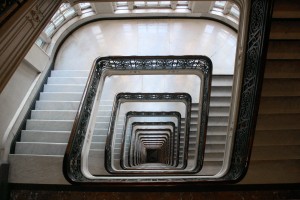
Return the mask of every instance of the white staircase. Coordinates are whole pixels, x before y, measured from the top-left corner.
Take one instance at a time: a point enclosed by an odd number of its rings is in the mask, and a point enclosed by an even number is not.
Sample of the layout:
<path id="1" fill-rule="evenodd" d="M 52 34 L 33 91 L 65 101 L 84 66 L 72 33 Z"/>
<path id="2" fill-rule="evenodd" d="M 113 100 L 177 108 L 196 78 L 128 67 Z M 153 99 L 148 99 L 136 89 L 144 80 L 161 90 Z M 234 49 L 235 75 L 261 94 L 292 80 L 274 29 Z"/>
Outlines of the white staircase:
<path id="1" fill-rule="evenodd" d="M 16 143 L 15 154 L 9 155 L 10 169 L 9 183 L 27 183 L 68 184 L 62 174 L 62 164 L 63 158 L 69 137 L 89 72 L 82 70 L 53 70 L 45 85 L 43 92 L 40 93 L 40 97 L 31 113 L 31 118 L 27 120 L 26 126 L 26 130 L 22 130 L 20 141 Z M 230 102 L 232 81 L 232 76 L 213 76 L 207 138 L 204 165 L 200 174 L 212 175 L 217 173 L 222 165 L 225 147 L 227 124 L 228 119 Z M 102 105 L 102 116 L 98 116 L 98 120 L 102 123 L 97 123 L 89 157 L 89 170 L 96 174 L 100 173 L 105 174 L 106 170 L 95 163 L 103 162 L 104 150 L 106 139 L 107 129 L 105 129 L 109 122 L 111 110 L 109 105 Z M 195 147 L 195 142 L 193 143 L 195 136 L 196 111 L 193 109 L 192 114 L 190 144 L 191 144 L 190 151 L 191 153 Z"/>

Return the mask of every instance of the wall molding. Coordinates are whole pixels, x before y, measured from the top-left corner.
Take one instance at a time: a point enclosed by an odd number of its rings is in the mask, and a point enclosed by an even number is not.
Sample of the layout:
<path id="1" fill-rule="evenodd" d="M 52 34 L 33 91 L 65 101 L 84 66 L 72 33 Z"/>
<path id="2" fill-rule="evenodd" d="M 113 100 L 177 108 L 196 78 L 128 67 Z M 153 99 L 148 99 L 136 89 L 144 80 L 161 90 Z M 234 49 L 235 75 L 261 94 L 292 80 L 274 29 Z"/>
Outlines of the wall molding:
<path id="1" fill-rule="evenodd" d="M 0 91 L 2 91 L 21 62 L 39 35 L 61 3 L 61 0 L 56 1 L 48 0 L 32 0 L 26 2 L 21 8 L 17 10 L 15 14 L 8 19 L 0 28 L 0 60 L 2 61 L 0 71 Z"/>

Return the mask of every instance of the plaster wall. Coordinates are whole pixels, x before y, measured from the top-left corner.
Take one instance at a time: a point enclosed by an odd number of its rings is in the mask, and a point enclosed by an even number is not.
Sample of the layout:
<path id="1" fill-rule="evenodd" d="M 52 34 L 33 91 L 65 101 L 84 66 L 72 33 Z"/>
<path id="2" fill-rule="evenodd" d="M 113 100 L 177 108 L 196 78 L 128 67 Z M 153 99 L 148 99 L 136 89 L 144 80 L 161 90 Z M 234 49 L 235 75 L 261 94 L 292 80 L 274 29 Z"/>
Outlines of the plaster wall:
<path id="1" fill-rule="evenodd" d="M 18 115 L 19 115 L 29 95 L 32 91 L 30 88 L 34 86 L 39 75 L 44 69 L 50 60 L 48 55 L 44 51 L 34 44 L 21 63 L 4 89 L 0 95 L 0 142 L 1 152 L 4 149 L 7 138 L 11 138 L 14 134 L 12 130 L 13 126 L 18 119 Z"/>

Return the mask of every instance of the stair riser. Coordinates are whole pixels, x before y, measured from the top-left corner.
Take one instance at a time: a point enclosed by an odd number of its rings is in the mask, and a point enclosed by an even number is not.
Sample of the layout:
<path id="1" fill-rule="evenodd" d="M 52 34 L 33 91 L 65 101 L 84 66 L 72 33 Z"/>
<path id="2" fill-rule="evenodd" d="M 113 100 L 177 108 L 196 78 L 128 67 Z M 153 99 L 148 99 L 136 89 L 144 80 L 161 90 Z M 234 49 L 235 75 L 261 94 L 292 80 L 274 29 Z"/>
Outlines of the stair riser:
<path id="1" fill-rule="evenodd" d="M 49 121 L 31 120 L 27 120 L 26 126 L 26 130 L 34 130 L 51 131 L 71 131 L 73 125 L 73 121 Z"/>
<path id="2" fill-rule="evenodd" d="M 53 102 L 37 101 L 36 104 L 35 109 L 38 110 L 72 110 L 77 111 L 79 106 L 80 101 L 74 102 Z"/>
<path id="3" fill-rule="evenodd" d="M 87 78 L 89 74 L 89 71 L 87 70 L 55 70 L 51 71 L 51 77 L 80 77 Z"/>
<path id="4" fill-rule="evenodd" d="M 44 92 L 75 92 L 82 93 L 83 91 L 85 86 L 83 85 L 45 85 L 44 88 Z"/>
<path id="5" fill-rule="evenodd" d="M 78 84 L 82 85 L 86 84 L 87 78 L 73 77 L 65 78 L 67 77 L 49 77 L 47 81 L 47 84 Z"/>
<path id="6" fill-rule="evenodd" d="M 40 100 L 43 101 L 81 101 L 82 95 L 82 93 L 80 92 L 75 93 L 53 92 L 44 92 L 40 93 Z"/>
<path id="7" fill-rule="evenodd" d="M 74 120 L 77 113 L 77 111 L 52 111 L 46 110 L 48 111 L 38 110 L 33 110 L 31 113 L 31 119 L 48 120 Z"/>

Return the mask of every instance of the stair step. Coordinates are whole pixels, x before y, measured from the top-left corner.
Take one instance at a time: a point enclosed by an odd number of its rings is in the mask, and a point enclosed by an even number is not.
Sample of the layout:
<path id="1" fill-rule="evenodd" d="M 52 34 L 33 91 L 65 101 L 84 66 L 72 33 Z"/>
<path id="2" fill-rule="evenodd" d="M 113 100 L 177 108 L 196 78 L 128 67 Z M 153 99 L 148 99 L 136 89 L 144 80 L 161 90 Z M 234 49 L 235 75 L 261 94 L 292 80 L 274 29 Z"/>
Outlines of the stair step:
<path id="1" fill-rule="evenodd" d="M 77 111 L 80 103 L 80 101 L 36 101 L 35 109 L 38 110 L 70 110 Z"/>
<path id="2" fill-rule="evenodd" d="M 87 78 L 89 74 L 89 70 L 54 70 L 52 71 L 51 72 L 51 77 L 82 77 Z"/>
<path id="3" fill-rule="evenodd" d="M 232 87 L 220 86 L 214 86 L 216 87 L 212 87 L 211 90 L 211 97 L 231 97 L 232 95 Z"/>
<path id="4" fill-rule="evenodd" d="M 14 154 L 9 156 L 10 169 L 9 178 L 9 183 L 43 184 L 60 184 L 69 185 L 68 181 L 64 177 L 62 171 L 63 156 L 57 156 L 35 155 L 18 155 Z M 45 173 L 45 169 L 46 171 L 48 173 Z"/>
<path id="5" fill-rule="evenodd" d="M 31 119 L 26 121 L 26 130 L 34 130 L 51 131 L 71 131 L 73 124 L 73 120 L 35 120 Z"/>
<path id="6" fill-rule="evenodd" d="M 208 124 L 208 126 L 227 126 L 228 124 L 228 117 L 221 117 L 217 116 L 219 117 L 209 117 Z"/>
<path id="7" fill-rule="evenodd" d="M 58 84 L 47 84 L 45 85 L 44 86 L 44 92 L 79 92 L 83 93 L 85 86 L 86 85 L 74 85 L 76 84 L 72 85 Z"/>
<path id="8" fill-rule="evenodd" d="M 49 77 L 47 81 L 47 84 L 76 84 L 85 85 L 87 80 L 87 77 Z"/>
<path id="9" fill-rule="evenodd" d="M 210 107 L 209 110 L 209 117 L 215 117 L 219 116 L 222 117 L 229 116 L 229 109 L 230 111 L 229 107 Z"/>
<path id="10" fill-rule="evenodd" d="M 210 108 L 211 106 L 216 107 L 230 107 L 231 101 L 231 97 L 211 97 L 210 102 Z"/>
<path id="11" fill-rule="evenodd" d="M 48 143 L 50 142 L 44 143 L 26 142 L 18 142 L 16 143 L 15 154 L 23 154 L 42 155 L 64 155 L 67 144 L 68 143 Z"/>
<path id="12" fill-rule="evenodd" d="M 224 152 L 225 148 L 225 144 L 206 144 L 205 147 L 205 153 L 220 153 Z"/>
<path id="13" fill-rule="evenodd" d="M 26 130 L 22 130 L 21 137 L 21 142 L 40 142 L 59 143 L 68 143 L 69 138 L 70 134 L 70 131 L 42 131 Z"/>
<path id="14" fill-rule="evenodd" d="M 45 101 L 81 101 L 82 95 L 84 93 L 80 92 L 41 92 L 40 95 L 40 99 L 38 100 Z"/>
<path id="15" fill-rule="evenodd" d="M 213 75 L 212 78 L 212 86 L 230 86 L 230 88 L 233 84 L 233 76 L 231 75 Z"/>
<path id="16" fill-rule="evenodd" d="M 77 112 L 76 110 L 62 110 L 64 111 L 58 110 L 32 110 L 31 113 L 31 119 L 42 120 L 74 120 L 75 116 L 76 116 Z"/>

